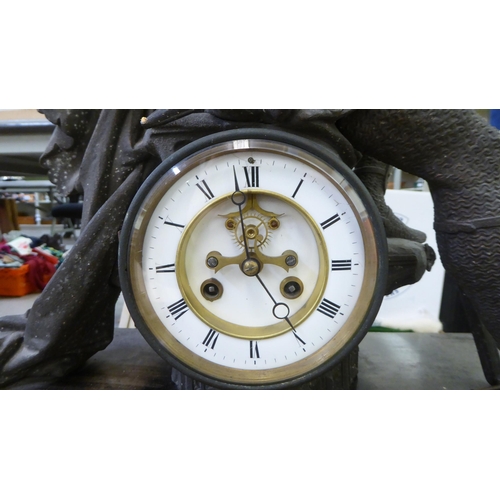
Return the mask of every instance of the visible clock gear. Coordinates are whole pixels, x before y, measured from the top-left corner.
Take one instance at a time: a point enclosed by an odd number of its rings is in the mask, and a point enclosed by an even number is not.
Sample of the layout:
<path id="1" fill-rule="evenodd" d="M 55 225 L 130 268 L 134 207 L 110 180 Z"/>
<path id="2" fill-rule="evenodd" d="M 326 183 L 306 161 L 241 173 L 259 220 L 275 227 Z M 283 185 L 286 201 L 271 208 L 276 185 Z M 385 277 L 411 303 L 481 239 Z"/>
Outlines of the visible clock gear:
<path id="1" fill-rule="evenodd" d="M 243 216 L 243 223 L 247 240 L 252 247 L 264 247 L 269 241 L 272 236 L 272 234 L 268 226 L 269 221 L 262 215 L 255 212 L 250 212 Z M 244 248 L 244 241 L 242 231 L 241 219 L 235 219 L 235 226 L 233 230 L 233 238 L 235 242 L 239 247 Z"/>
<path id="2" fill-rule="evenodd" d="M 264 247 L 270 240 L 272 236 L 272 232 L 280 227 L 279 217 L 281 217 L 285 214 L 278 214 L 266 210 L 261 207 L 258 202 L 256 193 L 252 192 L 247 192 L 247 203 L 242 210 L 243 218 L 243 225 L 245 228 L 245 235 L 247 239 L 252 242 L 251 247 Z M 238 212 L 233 212 L 220 217 L 226 217 L 225 226 L 228 230 L 233 231 L 233 237 L 235 242 L 239 247 L 244 248 L 244 240 L 242 230 L 241 218 Z"/>

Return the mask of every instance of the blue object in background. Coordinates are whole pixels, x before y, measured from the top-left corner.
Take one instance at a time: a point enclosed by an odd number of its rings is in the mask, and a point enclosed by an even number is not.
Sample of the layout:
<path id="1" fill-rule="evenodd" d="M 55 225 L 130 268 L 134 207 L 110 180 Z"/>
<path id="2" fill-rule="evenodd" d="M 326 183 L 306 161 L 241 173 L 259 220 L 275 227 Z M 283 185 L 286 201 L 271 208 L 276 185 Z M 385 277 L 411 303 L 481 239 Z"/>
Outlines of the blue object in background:
<path id="1" fill-rule="evenodd" d="M 490 112 L 490 121 L 491 125 L 492 125 L 498 129 L 500 129 L 500 110 L 498 109 L 491 109 Z"/>

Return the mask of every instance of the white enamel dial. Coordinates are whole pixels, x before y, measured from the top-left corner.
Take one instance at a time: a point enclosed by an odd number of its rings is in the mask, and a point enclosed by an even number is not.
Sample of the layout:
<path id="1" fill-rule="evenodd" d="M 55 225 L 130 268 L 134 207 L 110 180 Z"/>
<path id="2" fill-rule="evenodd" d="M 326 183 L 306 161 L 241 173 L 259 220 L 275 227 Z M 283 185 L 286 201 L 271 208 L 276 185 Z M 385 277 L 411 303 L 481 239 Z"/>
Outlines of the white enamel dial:
<path id="1" fill-rule="evenodd" d="M 356 192 L 343 175 L 306 152 L 264 140 L 227 142 L 196 153 L 173 167 L 144 195 L 130 232 L 130 271 L 132 288 L 142 324 L 158 345 L 190 369 L 212 379 L 237 384 L 262 384 L 279 382 L 304 375 L 334 356 L 349 340 L 365 316 L 374 293 L 378 255 L 366 209 Z"/>

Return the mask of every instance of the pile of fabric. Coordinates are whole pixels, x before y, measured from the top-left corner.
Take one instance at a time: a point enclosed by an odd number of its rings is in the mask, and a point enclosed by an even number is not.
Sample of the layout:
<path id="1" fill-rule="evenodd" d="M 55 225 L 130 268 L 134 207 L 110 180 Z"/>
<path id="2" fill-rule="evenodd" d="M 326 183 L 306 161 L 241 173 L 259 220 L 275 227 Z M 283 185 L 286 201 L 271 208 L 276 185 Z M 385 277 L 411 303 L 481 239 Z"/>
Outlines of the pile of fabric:
<path id="1" fill-rule="evenodd" d="M 58 238 L 51 237 L 47 235 L 37 238 L 19 235 L 17 231 L 13 231 L 7 234 L 4 234 L 0 240 L 0 280 L 12 276 L 12 273 L 3 275 L 1 271 L 5 269 L 20 269 L 26 265 L 26 279 L 30 286 L 29 289 L 35 291 L 39 291 L 43 290 L 50 279 L 54 274 L 63 261 L 66 253 Z M 49 246 L 50 243 L 55 246 Z"/>

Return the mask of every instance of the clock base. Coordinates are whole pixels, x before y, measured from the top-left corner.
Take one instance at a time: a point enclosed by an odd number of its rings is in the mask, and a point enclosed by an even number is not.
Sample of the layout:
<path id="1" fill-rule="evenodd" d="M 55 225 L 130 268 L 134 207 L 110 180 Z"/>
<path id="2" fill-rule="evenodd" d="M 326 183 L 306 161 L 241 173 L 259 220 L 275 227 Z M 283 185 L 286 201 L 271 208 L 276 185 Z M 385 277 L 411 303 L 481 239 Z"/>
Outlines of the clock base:
<path id="1" fill-rule="evenodd" d="M 358 369 L 359 347 L 355 347 L 340 363 L 322 375 L 303 384 L 290 388 L 290 390 L 354 390 L 357 386 Z M 200 382 L 188 376 L 183 374 L 174 368 L 172 368 L 172 381 L 177 390 L 212 390 L 216 388 Z"/>
<path id="2" fill-rule="evenodd" d="M 307 390 L 353 390 L 357 388 L 358 370 L 359 347 L 355 347 L 342 361 L 324 374 L 304 384 L 300 385 L 294 389 Z"/>

